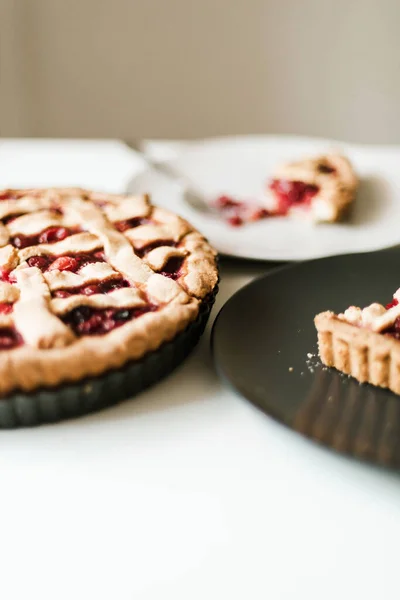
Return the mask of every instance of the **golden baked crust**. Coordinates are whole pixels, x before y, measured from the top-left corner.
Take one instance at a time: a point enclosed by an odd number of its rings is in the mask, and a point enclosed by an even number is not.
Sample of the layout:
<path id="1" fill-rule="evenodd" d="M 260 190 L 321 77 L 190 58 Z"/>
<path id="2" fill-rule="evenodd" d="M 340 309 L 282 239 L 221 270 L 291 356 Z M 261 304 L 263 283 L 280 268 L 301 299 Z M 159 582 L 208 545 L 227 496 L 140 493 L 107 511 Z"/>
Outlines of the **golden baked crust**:
<path id="1" fill-rule="evenodd" d="M 218 281 L 216 253 L 202 236 L 185 221 L 169 211 L 152 206 L 147 196 L 138 197 L 103 194 L 73 188 L 56 189 L 0 190 L 0 308 L 5 306 L 8 310 L 0 313 L 0 339 L 4 332 L 13 331 L 24 342 L 13 349 L 0 349 L 0 397 L 18 389 L 28 391 L 96 375 L 142 357 L 173 338 L 197 317 L 201 301 L 211 293 Z M 129 320 L 108 332 L 96 335 L 76 331 L 68 320 L 68 315 L 82 307 L 95 311 L 110 310 L 129 312 Z M 82 267 L 72 270 L 57 267 L 59 258 L 76 257 L 101 253 L 102 259 L 82 262 Z M 123 280 L 125 287 L 87 295 L 81 291 L 92 284 L 96 285 Z M 52 229 L 65 230 L 59 241 L 37 241 L 38 237 Z M 179 260 L 179 268 L 173 277 L 163 275 L 171 260 Z M 43 269 L 31 262 L 33 257 L 46 259 L 50 266 Z"/>
<path id="2" fill-rule="evenodd" d="M 352 376 L 361 382 L 368 382 L 374 385 L 389 389 L 400 395 L 400 341 L 389 335 L 385 335 L 367 328 L 351 324 L 332 312 L 328 311 L 318 314 L 315 318 L 315 324 L 318 334 L 319 355 L 324 364 Z"/>
<path id="3" fill-rule="evenodd" d="M 318 191 L 311 201 L 310 210 L 306 212 L 313 222 L 338 222 L 346 217 L 355 198 L 358 185 L 358 178 L 349 160 L 344 156 L 334 153 L 329 153 L 278 166 L 273 176 L 273 180 L 296 181 L 318 187 Z M 272 192 L 269 196 L 268 208 L 272 210 L 276 208 L 276 197 Z M 292 215 L 296 215 L 299 211 L 298 207 L 292 206 L 288 212 Z M 304 210 L 299 212 L 304 215 Z"/>

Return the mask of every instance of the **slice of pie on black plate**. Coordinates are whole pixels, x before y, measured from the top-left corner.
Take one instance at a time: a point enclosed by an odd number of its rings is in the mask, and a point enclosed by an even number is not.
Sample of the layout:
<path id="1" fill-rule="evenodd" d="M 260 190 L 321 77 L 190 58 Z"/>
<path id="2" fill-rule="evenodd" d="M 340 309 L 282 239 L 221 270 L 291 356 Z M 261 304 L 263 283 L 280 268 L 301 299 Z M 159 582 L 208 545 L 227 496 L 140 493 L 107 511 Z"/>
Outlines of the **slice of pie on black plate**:
<path id="1" fill-rule="evenodd" d="M 336 314 L 329 311 L 318 314 L 314 319 L 318 334 L 319 355 L 324 364 L 352 376 L 361 382 L 368 382 L 374 385 L 389 389 L 400 395 L 400 290 L 396 291 L 392 301 L 386 307 L 375 302 L 363 309 L 352 305 L 343 314 Z"/>

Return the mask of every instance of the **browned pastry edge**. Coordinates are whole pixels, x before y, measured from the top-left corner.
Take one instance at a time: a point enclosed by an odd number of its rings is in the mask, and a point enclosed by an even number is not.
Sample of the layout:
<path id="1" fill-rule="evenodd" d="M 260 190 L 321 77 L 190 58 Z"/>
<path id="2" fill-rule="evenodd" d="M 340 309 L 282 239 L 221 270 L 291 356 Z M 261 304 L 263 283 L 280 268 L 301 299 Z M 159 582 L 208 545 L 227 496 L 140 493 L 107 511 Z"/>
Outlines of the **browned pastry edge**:
<path id="1" fill-rule="evenodd" d="M 353 206 L 356 194 L 356 190 L 346 190 L 340 189 L 337 193 L 334 199 L 330 204 L 334 207 L 335 213 L 332 222 L 340 222 L 346 220 L 349 216 Z"/>
<path id="2" fill-rule="evenodd" d="M 340 319 L 332 312 L 328 311 L 318 314 L 315 318 L 315 324 L 318 334 L 319 355 L 322 362 L 326 365 L 349 375 L 361 382 L 368 382 L 374 385 L 392 390 L 395 394 L 400 394 L 400 342 L 391 336 L 373 332 L 365 328 L 358 327 Z"/>
<path id="3" fill-rule="evenodd" d="M 347 219 L 353 206 L 356 196 L 359 180 L 349 160 L 343 155 L 333 153 L 321 156 L 319 160 L 323 163 L 325 162 L 332 164 L 337 170 L 337 174 L 330 178 L 329 175 L 320 177 L 320 184 L 321 188 L 318 197 L 325 196 L 333 211 L 331 222 L 339 222 Z M 329 192 L 325 187 L 324 180 L 331 181 L 331 179 L 336 183 Z M 313 198 L 312 204 L 317 199 Z"/>
<path id="4" fill-rule="evenodd" d="M 184 236 L 180 243 L 181 247 L 188 252 L 186 259 L 183 266 L 183 274 L 176 280 L 187 293 L 201 299 L 205 298 L 215 287 L 218 281 L 218 270 L 216 264 L 216 259 L 217 253 L 200 233 L 192 230 Z"/>
<path id="5" fill-rule="evenodd" d="M 161 308 L 156 312 L 147 313 L 102 336 L 84 336 L 68 347 L 48 349 L 37 349 L 26 345 L 0 354 L 0 397 L 5 395 L 16 389 L 30 391 L 40 387 L 55 386 L 62 383 L 78 381 L 86 377 L 98 375 L 108 370 L 120 367 L 130 360 L 140 359 L 146 354 L 159 348 L 163 343 L 171 340 L 198 316 L 199 301 L 193 298 L 186 304 L 172 303 Z"/>

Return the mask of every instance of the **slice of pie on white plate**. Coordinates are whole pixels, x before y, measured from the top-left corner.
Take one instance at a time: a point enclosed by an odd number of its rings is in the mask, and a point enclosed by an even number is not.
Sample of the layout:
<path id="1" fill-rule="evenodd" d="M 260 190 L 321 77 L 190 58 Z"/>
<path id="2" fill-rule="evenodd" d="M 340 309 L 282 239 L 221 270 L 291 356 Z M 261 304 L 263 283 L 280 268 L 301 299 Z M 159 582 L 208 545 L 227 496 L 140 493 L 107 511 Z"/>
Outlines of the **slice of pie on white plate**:
<path id="1" fill-rule="evenodd" d="M 318 334 L 319 356 L 323 363 L 355 378 L 361 382 L 368 382 L 374 385 L 389 389 L 400 395 L 400 289 L 395 292 L 392 302 L 385 306 L 374 303 L 362 309 L 351 305 L 344 313 L 336 314 L 330 311 L 320 313 L 315 318 L 315 324 Z"/>
<path id="2" fill-rule="evenodd" d="M 274 214 L 306 217 L 313 222 L 336 222 L 345 218 L 355 198 L 358 185 L 358 178 L 350 162 L 345 156 L 335 153 L 330 153 L 283 164 L 277 168 L 268 186 L 268 193 L 266 199 L 266 209 Z"/>

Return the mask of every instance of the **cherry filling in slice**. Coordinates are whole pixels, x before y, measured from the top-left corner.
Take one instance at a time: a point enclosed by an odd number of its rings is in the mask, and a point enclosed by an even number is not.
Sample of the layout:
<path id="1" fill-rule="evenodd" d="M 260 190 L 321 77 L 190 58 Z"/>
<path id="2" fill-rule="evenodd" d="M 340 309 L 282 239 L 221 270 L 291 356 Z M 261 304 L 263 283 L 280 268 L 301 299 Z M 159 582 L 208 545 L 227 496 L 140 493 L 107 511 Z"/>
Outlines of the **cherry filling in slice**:
<path id="1" fill-rule="evenodd" d="M 14 247 L 20 249 L 41 244 L 49 244 L 58 242 L 72 235 L 81 231 L 80 227 L 69 228 L 56 226 L 52 226 L 47 228 L 38 234 L 30 236 L 27 236 L 20 234 L 13 236 L 10 241 Z"/>
<path id="2" fill-rule="evenodd" d="M 277 200 L 277 207 L 273 210 L 269 210 L 254 203 L 248 202 L 238 201 L 229 196 L 225 195 L 220 196 L 213 204 L 214 208 L 221 213 L 226 222 L 235 227 L 241 226 L 246 223 L 258 221 L 266 218 L 286 215 L 291 207 L 296 206 L 300 206 L 305 208 L 309 206 L 313 197 L 319 192 L 319 187 L 299 181 L 280 180 L 276 179 L 271 181 L 269 187 L 274 194 Z M 331 167 L 327 166 L 326 173 L 331 172 Z M 321 167 L 325 168 L 325 164 Z"/>
<path id="3" fill-rule="evenodd" d="M 184 260 L 184 257 L 171 257 L 164 266 L 160 274 L 174 280 L 178 279 L 182 273 L 182 268 Z"/>
<path id="4" fill-rule="evenodd" d="M 389 335 L 397 339 L 400 339 L 400 317 L 398 317 L 393 324 L 388 328 L 386 330 L 382 331 L 382 334 L 387 335 Z M 393 298 L 391 302 L 390 302 L 386 305 L 386 309 L 389 310 L 399 304 L 399 301 L 395 298 Z"/>
<path id="5" fill-rule="evenodd" d="M 14 283 L 16 281 L 10 276 L 11 272 L 12 271 L 9 271 L 4 268 L 0 268 L 0 280 L 6 282 L 10 283 Z"/>
<path id="6" fill-rule="evenodd" d="M 313 185 L 300 181 L 293 181 L 274 179 L 269 185 L 269 187 L 277 199 L 277 205 L 276 212 L 281 215 L 286 215 L 291 207 L 297 206 L 308 207 L 312 200 L 319 190 L 318 186 Z"/>
<path id="7" fill-rule="evenodd" d="M 400 317 L 398 317 L 392 326 L 382 332 L 382 334 L 389 335 L 395 338 L 395 339 L 400 340 Z"/>
<path id="8" fill-rule="evenodd" d="M 13 304 L 11 303 L 0 303 L 0 315 L 5 315 L 11 313 L 13 309 Z"/>
<path id="9" fill-rule="evenodd" d="M 393 307 L 398 305 L 399 302 L 398 301 L 396 298 L 392 298 L 394 299 L 389 303 L 386 305 L 386 309 L 388 310 Z"/>
<path id="10" fill-rule="evenodd" d="M 98 251 L 93 253 L 82 253 L 71 255 L 67 255 L 56 257 L 49 255 L 34 256 L 27 259 L 27 262 L 30 267 L 38 267 L 42 272 L 55 270 L 76 272 L 81 268 L 90 263 L 103 262 L 105 261 L 105 256 L 103 251 Z"/>
<path id="11" fill-rule="evenodd" d="M 14 328 L 10 327 L 0 327 L 0 350 L 9 350 L 18 346 L 22 345 L 23 341 L 22 337 L 18 333 Z"/>
<path id="12" fill-rule="evenodd" d="M 146 218 L 140 217 L 135 217 L 130 219 L 114 222 L 114 226 L 117 230 L 121 232 L 125 232 L 126 230 L 134 228 L 139 226 L 142 225 L 151 223 L 152 221 Z"/>
<path id="13" fill-rule="evenodd" d="M 56 290 L 52 295 L 55 298 L 66 298 L 78 294 L 90 296 L 96 294 L 106 294 L 118 289 L 130 287 L 129 282 L 121 278 L 95 282 L 80 287 Z"/>
<path id="14" fill-rule="evenodd" d="M 127 322 L 139 317 L 145 313 L 157 310 L 157 307 L 149 304 L 144 307 L 125 309 L 116 309 L 112 308 L 104 309 L 96 309 L 86 306 L 79 306 L 65 315 L 62 320 L 73 329 L 76 335 L 96 335 L 108 333 L 114 329 L 123 325 Z"/>

